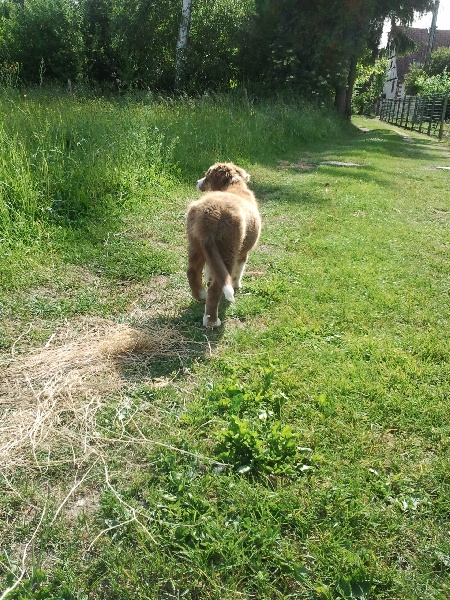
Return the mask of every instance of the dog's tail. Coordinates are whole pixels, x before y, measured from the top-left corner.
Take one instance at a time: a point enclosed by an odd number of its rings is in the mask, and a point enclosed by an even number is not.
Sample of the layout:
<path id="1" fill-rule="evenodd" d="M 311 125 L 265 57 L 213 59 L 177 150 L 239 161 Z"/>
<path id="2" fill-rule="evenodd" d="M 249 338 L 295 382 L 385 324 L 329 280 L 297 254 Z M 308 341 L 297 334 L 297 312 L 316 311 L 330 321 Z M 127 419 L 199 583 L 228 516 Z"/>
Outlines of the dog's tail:
<path id="1" fill-rule="evenodd" d="M 207 264 L 213 277 L 218 283 L 228 301 L 233 302 L 234 300 L 234 290 L 230 273 L 228 271 L 220 253 L 214 240 L 210 240 L 203 241 L 203 249 Z"/>

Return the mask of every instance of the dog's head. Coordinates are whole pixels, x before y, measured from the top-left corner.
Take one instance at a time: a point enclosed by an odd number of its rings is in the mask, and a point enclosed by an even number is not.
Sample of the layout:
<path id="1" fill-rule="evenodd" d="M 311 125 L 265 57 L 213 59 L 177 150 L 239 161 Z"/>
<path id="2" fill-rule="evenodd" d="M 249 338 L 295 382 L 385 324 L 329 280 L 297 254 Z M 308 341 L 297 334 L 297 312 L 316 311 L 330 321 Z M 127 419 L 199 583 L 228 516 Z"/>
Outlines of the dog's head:
<path id="1" fill-rule="evenodd" d="M 204 192 L 209 191 L 222 191 L 227 189 L 231 185 L 241 182 L 245 185 L 246 183 L 250 181 L 250 175 L 243 169 L 231 163 L 216 163 L 210 167 L 203 178 L 197 181 L 197 189 Z"/>

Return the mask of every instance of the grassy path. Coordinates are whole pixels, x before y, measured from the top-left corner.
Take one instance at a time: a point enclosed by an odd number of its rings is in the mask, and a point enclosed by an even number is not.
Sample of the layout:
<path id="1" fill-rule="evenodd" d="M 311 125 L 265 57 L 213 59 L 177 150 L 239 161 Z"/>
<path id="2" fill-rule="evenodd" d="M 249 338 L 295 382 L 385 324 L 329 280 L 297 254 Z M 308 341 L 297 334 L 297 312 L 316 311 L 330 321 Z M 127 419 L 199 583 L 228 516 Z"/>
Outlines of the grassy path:
<path id="1" fill-rule="evenodd" d="M 17 244 L 2 265 L 2 363 L 7 377 L 2 388 L 2 467 L 0 471 L 0 591 L 24 579 L 7 598 L 207 599 L 265 598 L 401 600 L 444 600 L 450 596 L 449 245 L 450 171 L 436 168 L 450 165 L 449 146 L 413 133 L 405 134 L 372 118 L 353 121 L 368 132 L 350 132 L 340 141 L 292 145 L 285 152 L 242 157 L 261 206 L 263 229 L 260 244 L 251 256 L 243 288 L 233 305 L 222 304 L 222 328 L 207 333 L 200 327 L 202 308 L 190 301 L 185 274 L 184 210 L 188 199 L 196 195 L 186 178 L 164 189 L 163 194 L 124 204 L 120 227 L 114 227 L 94 246 L 95 226 L 54 233 L 51 242 L 20 263 Z"/>

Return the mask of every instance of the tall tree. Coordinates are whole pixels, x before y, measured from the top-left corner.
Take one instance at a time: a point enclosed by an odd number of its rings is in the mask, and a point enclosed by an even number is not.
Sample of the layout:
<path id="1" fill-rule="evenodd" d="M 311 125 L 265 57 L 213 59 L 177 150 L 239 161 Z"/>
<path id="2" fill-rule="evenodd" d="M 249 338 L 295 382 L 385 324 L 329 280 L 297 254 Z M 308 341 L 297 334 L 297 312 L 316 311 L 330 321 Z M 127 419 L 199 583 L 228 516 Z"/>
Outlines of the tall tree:
<path id="1" fill-rule="evenodd" d="M 192 0 L 182 0 L 182 8 L 180 25 L 178 39 L 176 47 L 175 78 L 175 90 L 180 91 L 182 87 L 184 78 L 186 62 L 186 57 L 189 41 L 189 33 L 192 8 Z"/>
<path id="2" fill-rule="evenodd" d="M 414 11 L 424 12 L 433 5 L 433 0 L 314 0 L 256 0 L 257 16 L 254 27 L 245 46 L 245 53 L 257 65 L 260 78 L 266 61 L 267 82 L 271 79 L 274 84 L 289 83 L 304 93 L 324 99 L 332 95 L 336 109 L 342 116 L 349 117 L 351 112 L 351 98 L 356 75 L 356 65 L 361 56 L 370 48 L 375 59 L 385 19 L 391 18 L 405 24 L 413 21 Z M 247 60 L 247 70 L 252 69 Z"/>

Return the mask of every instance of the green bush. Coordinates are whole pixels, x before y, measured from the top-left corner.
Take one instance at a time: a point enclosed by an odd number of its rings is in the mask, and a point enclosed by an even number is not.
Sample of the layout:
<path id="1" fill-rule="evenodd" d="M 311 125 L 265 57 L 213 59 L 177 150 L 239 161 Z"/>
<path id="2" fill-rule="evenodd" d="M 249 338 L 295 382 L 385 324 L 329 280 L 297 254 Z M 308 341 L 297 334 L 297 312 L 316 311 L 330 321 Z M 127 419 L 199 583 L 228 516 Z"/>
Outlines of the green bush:
<path id="1" fill-rule="evenodd" d="M 429 66 L 428 71 L 429 75 L 438 75 L 444 72 L 445 68 L 450 73 L 450 47 L 440 47 L 431 53 Z"/>
<path id="2" fill-rule="evenodd" d="M 419 88 L 419 94 L 424 95 L 440 95 L 450 93 L 450 75 L 445 68 L 442 73 L 435 75 L 430 75 L 424 74 L 419 76 L 416 81 Z"/>
<path id="3" fill-rule="evenodd" d="M 9 17 L 2 20 L 1 30 L 3 39 L 0 45 L 0 59 L 21 63 L 21 77 L 25 82 L 41 83 L 45 80 L 58 80 L 65 83 L 69 79 L 74 80 L 80 75 L 81 67 L 82 41 L 79 23 L 77 6 L 69 0 L 24 0 L 24 3 L 11 3 Z"/>
<path id="4" fill-rule="evenodd" d="M 408 72 L 405 76 L 404 80 L 405 86 L 405 91 L 407 95 L 416 95 L 420 93 L 420 84 L 419 80 L 425 75 L 424 70 L 417 66 L 418 65 L 411 64 Z"/>
<path id="5" fill-rule="evenodd" d="M 387 59 L 379 59 L 372 65 L 365 65 L 362 63 L 357 64 L 357 74 L 352 101 L 353 109 L 360 114 L 371 114 L 374 104 L 382 92 L 384 84 L 386 80 L 387 64 Z"/>

